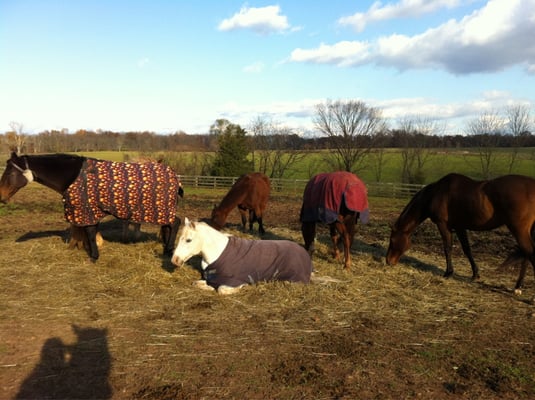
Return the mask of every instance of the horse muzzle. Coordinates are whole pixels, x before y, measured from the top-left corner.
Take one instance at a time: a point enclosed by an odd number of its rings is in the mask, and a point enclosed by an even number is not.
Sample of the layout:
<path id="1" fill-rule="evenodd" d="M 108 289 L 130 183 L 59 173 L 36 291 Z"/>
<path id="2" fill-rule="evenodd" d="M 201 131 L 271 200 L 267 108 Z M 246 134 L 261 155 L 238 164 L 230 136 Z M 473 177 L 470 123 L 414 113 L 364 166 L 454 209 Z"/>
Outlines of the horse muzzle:
<path id="1" fill-rule="evenodd" d="M 171 259 L 172 264 L 173 264 L 178 267 L 181 267 L 184 263 L 185 261 L 180 258 L 180 257 L 173 255 Z"/>

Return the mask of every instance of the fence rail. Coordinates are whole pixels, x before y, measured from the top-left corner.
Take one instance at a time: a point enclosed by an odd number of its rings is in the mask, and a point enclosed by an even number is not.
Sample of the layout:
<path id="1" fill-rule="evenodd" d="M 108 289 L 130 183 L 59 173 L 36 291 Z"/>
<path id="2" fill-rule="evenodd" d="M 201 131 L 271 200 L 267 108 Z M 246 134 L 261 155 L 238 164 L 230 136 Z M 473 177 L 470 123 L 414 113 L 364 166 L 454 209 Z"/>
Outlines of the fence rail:
<path id="1" fill-rule="evenodd" d="M 412 184 L 394 183 L 366 182 L 369 196 L 393 198 L 409 198 L 425 185 Z M 181 181 L 185 187 L 221 189 L 228 189 L 235 183 L 238 177 L 195 176 L 181 175 Z M 304 179 L 285 179 L 271 178 L 271 183 L 272 191 L 289 195 L 301 196 L 308 180 Z"/>

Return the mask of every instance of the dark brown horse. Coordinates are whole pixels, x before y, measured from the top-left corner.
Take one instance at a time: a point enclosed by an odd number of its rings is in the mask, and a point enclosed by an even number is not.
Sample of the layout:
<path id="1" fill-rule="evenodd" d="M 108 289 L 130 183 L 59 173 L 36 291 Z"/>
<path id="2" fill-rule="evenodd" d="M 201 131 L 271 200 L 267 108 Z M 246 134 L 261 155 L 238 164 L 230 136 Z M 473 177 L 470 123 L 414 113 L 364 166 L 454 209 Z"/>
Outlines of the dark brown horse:
<path id="1" fill-rule="evenodd" d="M 449 174 L 436 182 L 426 186 L 417 193 L 406 206 L 392 228 L 386 259 L 388 264 L 395 265 L 399 259 L 409 248 L 411 243 L 410 238 L 414 230 L 428 217 L 436 224 L 442 238 L 446 262 L 445 277 L 451 276 L 454 271 L 451 259 L 452 243 L 452 233 L 455 232 L 461 244 L 463 251 L 471 265 L 473 279 L 479 279 L 479 271 L 471 252 L 467 231 L 488 231 L 505 225 L 516 240 L 523 257 L 531 262 L 535 270 L 534 240 L 532 235 L 535 224 L 535 179 L 518 175 L 509 175 L 486 181 L 476 181 L 459 174 Z M 523 262 L 514 292 L 519 293 L 526 273 L 527 263 Z"/>
<path id="2" fill-rule="evenodd" d="M 349 270 L 351 263 L 350 249 L 354 238 L 356 221 L 359 217 L 363 223 L 367 223 L 369 211 L 366 186 L 356 175 L 343 171 L 324 173 L 314 176 L 307 184 L 304 191 L 303 200 L 300 216 L 305 247 L 312 257 L 314 250 L 314 242 L 317 222 L 328 224 L 333 245 L 333 258 L 339 259 L 338 241 L 341 235 L 343 239 L 344 257 L 344 269 Z"/>
<path id="3" fill-rule="evenodd" d="M 115 163 L 67 154 L 29 155 L 18 156 L 12 152 L 0 181 L 0 202 L 6 202 L 20 189 L 30 182 L 35 181 L 63 195 L 66 220 L 76 226 L 84 228 L 88 243 L 88 252 L 92 261 L 97 261 L 99 254 L 96 239 L 98 221 L 105 215 L 113 215 L 117 218 L 137 223 L 146 222 L 161 225 L 161 235 L 166 255 L 172 253 L 179 223 L 176 211 L 178 196 L 182 189 L 177 174 L 165 165 L 154 163 Z M 110 192 L 112 187 L 119 191 Z"/>
<path id="4" fill-rule="evenodd" d="M 265 175 L 258 172 L 243 175 L 237 180 L 222 200 L 218 206 L 214 207 L 212 212 L 210 224 L 217 229 L 221 229 L 224 227 L 227 217 L 231 210 L 237 207 L 240 213 L 243 229 L 245 230 L 247 219 L 247 212 L 249 215 L 249 229 L 252 230 L 254 222 L 258 222 L 260 235 L 265 233 L 263 225 L 263 217 L 267 204 L 270 193 L 270 179 Z"/>

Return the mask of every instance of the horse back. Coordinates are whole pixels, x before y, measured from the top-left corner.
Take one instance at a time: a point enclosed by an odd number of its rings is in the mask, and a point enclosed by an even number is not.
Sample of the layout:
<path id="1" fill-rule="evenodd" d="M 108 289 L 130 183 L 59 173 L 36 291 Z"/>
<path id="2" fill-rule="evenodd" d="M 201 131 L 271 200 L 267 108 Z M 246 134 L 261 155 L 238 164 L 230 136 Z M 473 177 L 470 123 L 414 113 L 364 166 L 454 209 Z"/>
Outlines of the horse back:
<path id="1" fill-rule="evenodd" d="M 496 209 L 505 214 L 528 215 L 535 220 L 535 179 L 526 176 L 518 175 L 506 175 L 489 181 L 483 186 L 483 191 L 492 203 Z"/>
<path id="2" fill-rule="evenodd" d="M 270 193 L 270 180 L 266 175 L 258 172 L 242 175 L 233 186 L 227 195 L 233 204 L 233 206 L 239 206 L 246 209 L 254 209 L 258 208 L 261 210 L 265 209 Z"/>

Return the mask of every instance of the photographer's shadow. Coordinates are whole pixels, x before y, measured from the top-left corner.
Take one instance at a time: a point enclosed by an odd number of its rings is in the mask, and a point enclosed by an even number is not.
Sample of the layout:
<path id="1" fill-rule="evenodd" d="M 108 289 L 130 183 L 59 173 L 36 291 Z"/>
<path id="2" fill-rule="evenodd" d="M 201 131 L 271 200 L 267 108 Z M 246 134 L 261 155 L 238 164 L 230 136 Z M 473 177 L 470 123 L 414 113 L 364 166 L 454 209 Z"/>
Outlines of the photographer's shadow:
<path id="1" fill-rule="evenodd" d="M 106 329 L 88 328 L 81 328 L 73 325 L 73 330 L 77 337 L 77 341 L 72 345 L 67 345 L 59 338 L 50 338 L 44 343 L 39 362 L 31 373 L 23 382 L 15 399 L 101 399 L 109 399 L 112 395 L 112 390 L 108 380 L 111 367 L 111 359 L 108 349 Z"/>

